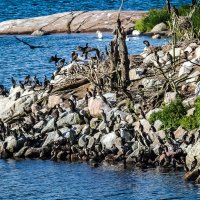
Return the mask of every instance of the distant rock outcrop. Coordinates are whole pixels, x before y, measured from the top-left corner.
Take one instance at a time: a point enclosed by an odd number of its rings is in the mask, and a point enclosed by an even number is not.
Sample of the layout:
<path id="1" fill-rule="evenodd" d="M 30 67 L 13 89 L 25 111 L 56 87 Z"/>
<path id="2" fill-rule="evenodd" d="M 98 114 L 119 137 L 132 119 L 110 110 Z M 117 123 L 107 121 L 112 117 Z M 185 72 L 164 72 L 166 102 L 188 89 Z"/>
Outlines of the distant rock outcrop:
<path id="1" fill-rule="evenodd" d="M 88 32 L 94 32 L 98 30 L 103 31 L 109 31 L 113 30 L 116 22 L 118 11 L 78 11 L 74 12 L 69 12 L 54 14 L 53 15 L 37 17 L 26 19 L 9 20 L 0 23 L 0 34 L 31 34 L 38 30 L 42 31 L 46 33 L 61 33 L 68 32 L 66 33 Z M 133 27 L 133 23 L 137 20 L 143 17 L 147 13 L 144 11 L 122 11 L 121 14 L 121 19 L 123 26 L 127 29 Z"/>

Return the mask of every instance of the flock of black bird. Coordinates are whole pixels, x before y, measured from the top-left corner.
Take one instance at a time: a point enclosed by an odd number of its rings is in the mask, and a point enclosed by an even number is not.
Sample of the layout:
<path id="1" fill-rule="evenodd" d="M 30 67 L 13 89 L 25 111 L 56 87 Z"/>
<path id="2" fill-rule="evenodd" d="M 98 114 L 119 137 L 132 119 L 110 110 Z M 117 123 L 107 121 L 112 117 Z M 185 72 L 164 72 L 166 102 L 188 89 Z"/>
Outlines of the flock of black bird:
<path id="1" fill-rule="evenodd" d="M 166 137 L 162 138 L 156 134 L 156 128 L 152 125 L 149 131 L 154 135 L 154 141 L 148 132 L 145 132 L 145 128 L 139 120 L 138 130 L 133 125 L 121 123 L 122 119 L 120 115 L 115 116 L 113 112 L 109 120 L 106 113 L 102 110 L 102 120 L 99 120 L 97 126 L 92 128 L 90 123 L 92 118 L 89 114 L 77 107 L 77 97 L 73 95 L 68 99 L 62 100 L 67 102 L 70 110 L 69 113 L 77 113 L 82 120 L 82 124 L 86 127 L 82 133 L 76 134 L 73 138 L 65 137 L 59 128 L 58 124 L 59 118 L 62 113 L 66 112 L 66 108 L 59 104 L 45 111 L 42 111 L 42 106 L 38 104 L 39 109 L 35 114 L 30 110 L 24 110 L 24 115 L 18 121 L 13 124 L 7 124 L 0 120 L 0 140 L 4 141 L 2 150 L 0 155 L 2 159 L 13 158 L 17 159 L 22 158 L 33 158 L 50 159 L 56 161 L 87 161 L 94 167 L 98 166 L 103 162 L 107 162 L 113 164 L 121 163 L 124 168 L 129 167 L 149 168 L 158 166 L 163 169 L 172 170 L 182 169 L 184 168 L 186 172 L 190 172 L 194 170 L 197 164 L 196 155 L 190 169 L 187 167 L 185 159 L 186 157 L 186 152 L 180 147 L 184 143 L 186 146 L 195 144 L 200 138 L 200 130 L 196 139 L 194 134 L 189 134 L 186 132 L 182 138 L 176 139 L 174 134 L 174 130 L 170 129 L 165 132 Z M 34 126 L 41 121 L 46 125 L 51 118 L 53 118 L 54 131 L 58 134 L 59 140 L 52 142 L 45 146 L 43 145 L 49 135 L 46 133 L 34 134 L 42 130 L 36 130 Z M 99 98 L 106 104 L 111 107 L 112 106 L 101 92 L 94 88 L 92 91 L 88 90 L 85 96 L 84 105 L 86 108 L 90 98 L 94 99 Z M 101 137 L 113 131 L 120 140 L 119 145 L 115 144 L 109 149 L 101 143 Z M 13 136 L 18 141 L 20 141 L 20 145 L 15 148 L 12 153 L 7 147 L 8 143 L 5 139 L 9 136 Z M 79 139 L 83 134 L 93 138 L 92 142 L 88 139 L 83 146 L 79 146 Z M 145 111 L 141 105 L 139 115 L 145 117 Z M 123 131 L 128 132 L 129 134 L 129 139 L 121 135 Z M 23 84 L 30 84 L 30 77 L 26 77 Z M 154 143 L 157 139 L 158 149 L 158 153 L 154 149 Z M 70 129 L 70 132 L 74 132 L 73 126 L 69 125 L 65 125 Z M 16 81 L 12 78 L 13 87 L 16 87 Z M 100 131 L 102 136 L 98 137 L 94 136 Z M 34 77 L 34 84 L 38 83 L 37 77 Z M 104 125 L 103 132 L 100 126 Z M 27 149 L 32 149 L 32 153 Z M 134 153 L 135 149 L 139 152 Z"/>
<path id="2" fill-rule="evenodd" d="M 121 123 L 122 119 L 120 115 L 114 116 L 114 112 L 109 120 L 106 113 L 102 109 L 102 118 L 98 122 L 95 128 L 91 128 L 91 123 L 92 117 L 78 107 L 77 101 L 77 97 L 72 95 L 67 101 L 70 110 L 69 113 L 78 113 L 84 126 L 85 124 L 84 133 L 74 134 L 74 138 L 65 137 L 61 131 L 58 122 L 60 117 L 67 109 L 60 104 L 58 104 L 52 108 L 46 108 L 46 111 L 42 111 L 42 106 L 38 104 L 39 109 L 35 113 L 30 109 L 24 109 L 23 115 L 15 122 L 11 124 L 3 122 L 0 118 L 0 139 L 3 143 L 3 147 L 0 153 L 0 157 L 4 159 L 11 158 L 19 159 L 20 158 L 33 158 L 50 159 L 56 161 L 87 161 L 93 166 L 98 166 L 104 161 L 111 163 L 111 164 L 122 163 L 124 168 L 131 165 L 142 168 L 156 167 L 159 166 L 166 169 L 175 170 L 184 168 L 186 172 L 190 172 L 194 170 L 198 163 L 195 155 L 190 170 L 186 164 L 186 151 L 180 147 L 184 143 L 186 146 L 195 144 L 200 138 L 200 130 L 196 139 L 194 134 L 189 134 L 186 132 L 182 138 L 177 139 L 174 134 L 174 130 L 170 129 L 165 132 L 166 136 L 162 138 L 156 134 L 156 128 L 152 125 L 149 131 L 154 135 L 154 139 L 149 135 L 139 120 L 139 127 L 137 130 L 133 125 Z M 42 84 L 36 76 L 32 78 L 29 74 L 23 81 L 19 81 L 19 85 L 22 90 L 33 90 L 38 87 L 42 88 L 50 93 L 53 88 L 53 86 L 45 75 L 43 83 Z M 52 117 L 54 120 L 54 131 L 59 135 L 59 140 L 52 142 L 45 146 L 43 145 L 47 138 L 48 134 L 41 133 L 41 130 L 36 130 L 35 125 L 42 121 L 45 125 Z M 95 88 L 91 91 L 88 89 L 83 102 L 86 108 L 90 98 L 96 99 L 98 97 L 111 108 L 112 106 L 102 93 L 102 91 Z M 101 143 L 101 137 L 113 131 L 119 139 L 119 145 L 113 144 L 110 149 Z M 99 50 L 95 48 L 90 48 L 87 43 L 85 47 L 77 47 L 76 51 L 81 51 L 87 60 L 88 52 L 95 51 L 98 58 L 100 55 Z M 55 56 L 50 57 L 50 62 L 54 62 L 58 73 L 65 64 L 65 59 Z M 12 151 L 8 148 L 8 142 L 6 138 L 13 135 L 18 144 Z M 83 134 L 93 138 L 92 142 L 86 139 L 84 146 L 79 146 L 79 139 Z M 46 48 L 42 46 L 33 46 L 16 37 L 16 39 L 28 46 L 32 49 L 37 48 Z M 9 94 L 2 84 L 0 86 L 0 94 L 7 97 Z M 78 55 L 75 50 L 72 53 L 72 62 L 77 61 Z M 145 107 L 141 106 L 139 115 L 145 118 Z M 17 87 L 17 82 L 12 76 L 11 80 L 13 89 Z M 123 136 L 122 131 L 129 132 L 129 139 Z M 154 149 L 154 141 L 157 139 L 158 151 Z M 71 125 L 66 125 L 72 133 L 75 131 Z M 144 41 L 145 47 L 150 47 L 149 41 Z M 17 92 L 15 101 L 20 98 L 21 93 Z M 95 135 L 100 132 L 100 136 L 95 138 Z M 104 125 L 103 132 L 100 126 Z M 51 79 L 55 79 L 53 74 Z M 39 132 L 41 134 L 34 134 Z M 63 99 L 63 102 L 67 100 Z"/>

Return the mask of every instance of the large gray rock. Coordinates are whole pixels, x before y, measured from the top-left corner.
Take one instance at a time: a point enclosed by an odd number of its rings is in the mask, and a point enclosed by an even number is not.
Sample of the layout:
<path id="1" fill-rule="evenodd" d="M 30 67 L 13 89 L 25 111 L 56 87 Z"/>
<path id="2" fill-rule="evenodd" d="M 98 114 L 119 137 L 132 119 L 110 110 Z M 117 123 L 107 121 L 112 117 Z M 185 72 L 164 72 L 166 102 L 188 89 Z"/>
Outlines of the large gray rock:
<path id="1" fill-rule="evenodd" d="M 95 100 L 92 96 L 90 99 L 89 97 L 88 104 L 88 109 L 91 116 L 99 118 L 101 117 L 102 110 L 104 110 L 105 113 L 109 112 L 111 110 L 110 106 L 103 101 L 100 97 L 95 98 Z"/>
<path id="2" fill-rule="evenodd" d="M 108 149 L 112 149 L 111 148 L 115 142 L 115 141 L 117 137 L 115 133 L 113 132 L 107 134 L 103 136 L 102 136 L 101 140 L 100 140 L 103 146 L 104 146 Z"/>
<path id="3" fill-rule="evenodd" d="M 104 95 L 104 96 L 107 100 L 109 102 L 112 104 L 115 104 L 117 100 L 116 93 L 107 93 L 105 94 Z"/>
<path id="4" fill-rule="evenodd" d="M 64 129 L 61 129 L 61 132 L 63 132 L 63 136 L 73 142 L 74 140 L 75 142 L 76 136 L 76 131 L 74 129 L 70 129 L 68 130 L 68 128 L 64 128 L 67 129 L 67 131 L 64 131 Z"/>
<path id="5" fill-rule="evenodd" d="M 43 147 L 59 140 L 62 140 L 63 138 L 63 137 L 73 139 L 74 139 L 76 132 L 72 129 L 71 131 L 69 128 L 65 127 L 58 130 L 62 131 L 61 132 L 63 136 L 62 138 L 61 136 L 60 138 L 56 131 L 49 132 L 47 133 L 47 137 L 42 146 Z"/>
<path id="6" fill-rule="evenodd" d="M 145 77 L 142 81 L 142 85 L 143 84 L 145 88 L 149 88 L 161 85 L 163 83 L 159 80 L 146 78 Z"/>
<path id="7" fill-rule="evenodd" d="M 26 19 L 21 19 L 5 21 L 0 23 L 0 34 L 30 34 L 37 30 L 42 30 L 49 33 L 74 32 L 93 32 L 98 30 L 103 31 L 112 31 L 115 26 L 117 17 L 118 11 L 88 11 L 90 12 L 82 11 L 77 11 L 75 12 L 67 12 L 55 14 L 47 16 L 38 17 Z M 120 16 L 122 23 L 123 27 L 127 28 L 132 27 L 134 22 L 138 19 L 142 18 L 146 13 L 145 11 L 121 11 Z"/>
<path id="8" fill-rule="evenodd" d="M 167 28 L 166 24 L 162 22 L 163 23 L 160 23 L 154 26 L 152 30 L 150 31 L 153 32 L 159 32 L 167 30 Z"/>
<path id="9" fill-rule="evenodd" d="M 145 132 L 148 133 L 151 127 L 150 123 L 145 119 L 141 119 L 140 122 L 143 126 Z M 139 121 L 135 122 L 133 125 L 135 126 L 134 129 L 140 131 L 139 126 Z"/>
<path id="10" fill-rule="evenodd" d="M 66 112 L 62 114 L 59 118 L 57 122 L 58 129 L 59 128 L 60 128 L 64 127 L 68 125 L 72 125 L 81 124 L 82 122 L 82 121 L 79 114 L 77 113 L 70 113 Z M 44 133 L 50 132 L 54 130 L 54 118 L 53 118 L 51 119 L 50 119 L 46 125 L 42 130 L 41 132 Z"/>
<path id="11" fill-rule="evenodd" d="M 20 99 L 16 99 L 18 100 L 13 99 L 10 97 L 4 98 L 0 100 L 0 118 L 5 119 L 9 118 L 11 115 L 11 110 L 13 111 L 12 115 L 17 115 L 24 112 L 24 108 L 30 108 L 32 104 L 34 99 L 34 94 L 33 96 L 32 92 L 24 92 Z"/>
<path id="12" fill-rule="evenodd" d="M 41 150 L 41 148 L 37 148 L 31 147 L 27 149 L 24 155 L 26 158 L 39 158 Z"/>
<path id="13" fill-rule="evenodd" d="M 78 145 L 81 147 L 83 147 L 88 144 L 89 139 L 92 137 L 88 135 L 83 135 L 79 138 Z"/>
<path id="14" fill-rule="evenodd" d="M 4 144 L 6 144 L 6 149 L 12 153 L 13 153 L 19 149 L 19 146 L 17 141 L 15 137 L 13 136 L 9 136 L 5 139 Z"/>
<path id="15" fill-rule="evenodd" d="M 53 131 L 55 132 L 49 132 L 47 135 L 47 137 L 42 146 L 43 147 L 47 145 L 51 144 L 56 141 L 59 140 L 59 134 L 58 136 L 57 132 Z"/>
<path id="16" fill-rule="evenodd" d="M 122 138 L 127 142 L 132 140 L 133 138 L 133 137 L 129 130 L 122 128 L 120 130 L 120 137 Z"/>
<path id="17" fill-rule="evenodd" d="M 35 132 L 39 132 L 43 129 L 46 124 L 44 121 L 41 121 L 39 122 L 32 127 L 35 129 Z"/>
<path id="18" fill-rule="evenodd" d="M 41 133 L 45 133 L 50 132 L 54 130 L 54 119 L 53 118 L 48 121 L 48 122 L 41 131 Z"/>
<path id="19" fill-rule="evenodd" d="M 81 124 L 82 122 L 82 121 L 79 114 L 75 112 L 73 113 L 69 113 L 63 120 L 63 118 L 58 120 L 58 126 L 63 126 L 63 124 L 66 125 L 72 125 Z"/>
<path id="20" fill-rule="evenodd" d="M 21 148 L 18 152 L 14 153 L 13 157 L 16 158 L 23 158 L 24 156 L 25 151 L 26 152 L 29 147 L 27 146 L 25 146 Z"/>

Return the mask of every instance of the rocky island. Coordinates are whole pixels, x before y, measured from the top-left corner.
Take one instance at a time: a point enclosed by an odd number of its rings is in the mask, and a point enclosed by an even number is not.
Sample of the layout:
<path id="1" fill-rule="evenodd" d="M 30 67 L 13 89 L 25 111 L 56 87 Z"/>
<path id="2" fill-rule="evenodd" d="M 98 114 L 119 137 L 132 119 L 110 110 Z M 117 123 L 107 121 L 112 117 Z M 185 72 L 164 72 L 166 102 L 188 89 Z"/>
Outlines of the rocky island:
<path id="1" fill-rule="evenodd" d="M 144 41 L 144 51 L 139 55 L 128 55 L 126 43 L 126 34 L 119 19 L 123 16 L 123 12 L 117 18 L 117 24 L 114 31 L 114 38 L 106 48 L 104 54 L 95 48 L 87 46 L 78 48 L 72 54 L 71 64 L 66 65 L 64 59 L 52 56 L 50 61 L 55 63 L 57 68 L 49 81 L 45 76 L 43 84 L 35 77 L 26 76 L 24 81 L 18 82 L 12 77 L 12 87 L 9 92 L 1 84 L 0 91 L 0 155 L 2 159 L 12 158 L 17 159 L 50 159 L 56 161 L 81 162 L 87 162 L 94 167 L 106 164 L 116 165 L 123 168 L 158 168 L 165 171 L 178 170 L 185 170 L 185 180 L 199 182 L 200 178 L 199 168 L 200 164 L 199 149 L 200 145 L 199 116 L 200 108 L 199 89 L 200 44 L 199 40 L 193 36 L 184 40 L 184 42 L 176 42 L 176 26 L 172 27 L 172 42 L 164 46 L 152 46 L 148 41 Z M 47 25 L 44 24 L 35 28 L 31 28 L 25 33 L 30 33 Z M 14 28 L 10 33 L 20 33 Z M 80 56 L 77 52 L 82 52 L 84 58 Z M 1 33 L 8 33 L 1 28 Z M 90 52 L 96 52 L 94 57 Z M 176 16 L 172 20 L 178 20 Z M 75 32 L 80 29 L 74 28 Z M 70 24 L 75 23 L 74 19 Z M 191 32 L 188 27 L 188 34 Z M 72 30 L 71 28 L 62 31 Z"/>

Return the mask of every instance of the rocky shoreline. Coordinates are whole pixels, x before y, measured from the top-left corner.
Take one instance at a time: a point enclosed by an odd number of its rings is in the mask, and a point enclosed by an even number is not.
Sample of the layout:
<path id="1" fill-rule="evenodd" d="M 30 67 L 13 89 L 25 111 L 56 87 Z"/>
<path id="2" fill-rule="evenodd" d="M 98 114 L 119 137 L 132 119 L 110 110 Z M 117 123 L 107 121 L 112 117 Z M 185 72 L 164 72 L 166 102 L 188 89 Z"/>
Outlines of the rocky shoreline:
<path id="1" fill-rule="evenodd" d="M 7 20 L 9 21 L 0 22 L 0 35 L 5 34 L 31 34 L 36 35 L 56 33 L 82 33 L 86 32 L 107 31 L 112 31 L 117 17 L 118 11 L 77 11 L 71 12 L 60 13 L 52 15 L 32 18 L 27 19 Z M 144 11 L 121 11 L 121 19 L 124 29 L 128 30 L 133 27 L 134 22 L 139 19 L 145 16 L 146 12 Z"/>
<path id="2" fill-rule="evenodd" d="M 139 55 L 128 56 L 125 47 L 125 34 L 121 28 L 119 19 L 114 41 L 111 42 L 110 47 L 105 53 L 100 53 L 98 49 L 86 46 L 76 48 L 77 52 L 72 52 L 72 62 L 65 66 L 65 60 L 52 55 L 50 61 L 54 62 L 57 68 L 49 81 L 45 76 L 43 84 L 35 77 L 26 76 L 24 80 L 19 82 L 12 78 L 12 87 L 9 92 L 1 84 L 0 91 L 0 154 L 2 159 L 12 158 L 17 159 L 50 159 L 56 161 L 87 162 L 94 167 L 105 164 L 110 164 L 125 168 L 158 168 L 165 171 L 186 170 L 185 180 L 200 182 L 199 145 L 200 131 L 195 129 L 191 131 L 185 130 L 181 127 L 175 130 L 171 129 L 162 130 L 163 122 L 157 119 L 153 125 L 148 122 L 151 114 L 162 110 L 161 104 L 168 104 L 176 100 L 177 96 L 181 94 L 188 116 L 195 112 L 195 100 L 199 94 L 200 56 L 200 45 L 198 40 L 185 41 L 174 46 L 170 44 L 160 47 L 151 46 L 148 41 L 144 41 L 144 51 Z M 122 79 L 117 82 L 111 81 L 111 87 L 109 78 L 113 73 L 112 69 L 114 56 L 112 46 L 117 44 L 121 45 L 119 49 L 119 65 L 123 64 L 123 58 L 129 64 L 127 81 Z M 84 58 L 77 54 L 80 50 L 86 58 Z M 89 55 L 91 51 L 96 51 L 96 56 Z M 128 88 L 119 86 L 128 83 Z M 121 68 L 117 73 L 123 73 Z"/>

